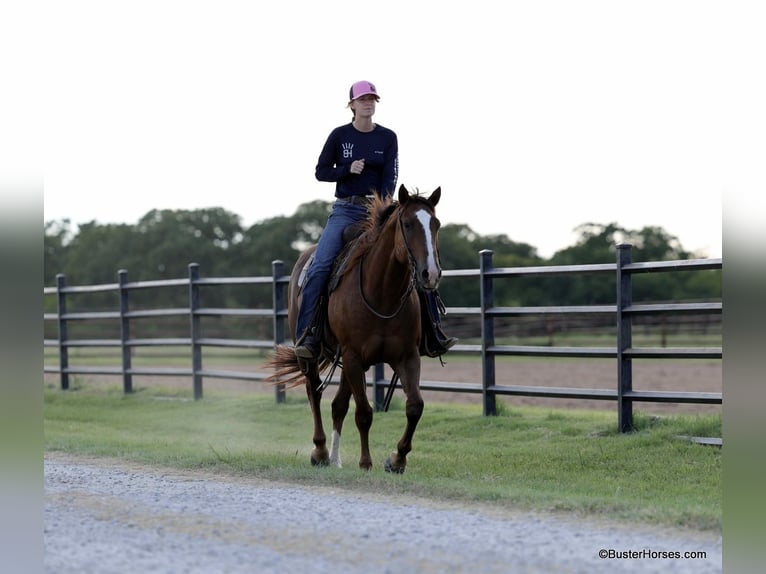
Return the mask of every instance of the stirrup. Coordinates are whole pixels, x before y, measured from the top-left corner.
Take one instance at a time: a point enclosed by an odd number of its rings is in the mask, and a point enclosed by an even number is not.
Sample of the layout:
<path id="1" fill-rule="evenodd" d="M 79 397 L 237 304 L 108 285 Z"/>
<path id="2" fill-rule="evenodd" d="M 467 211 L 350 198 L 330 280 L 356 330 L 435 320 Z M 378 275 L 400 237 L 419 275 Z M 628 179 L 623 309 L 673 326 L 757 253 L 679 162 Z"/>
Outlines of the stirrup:
<path id="1" fill-rule="evenodd" d="M 455 337 L 447 337 L 446 339 L 439 341 L 440 345 L 444 348 L 444 352 L 448 351 L 450 349 L 456 344 L 458 343 L 459 339 Z"/>
<path id="2" fill-rule="evenodd" d="M 424 345 L 423 352 L 426 356 L 433 358 L 439 357 L 444 354 L 458 342 L 458 338 L 451 337 L 441 341 L 432 341 L 428 344 Z"/>
<path id="3" fill-rule="evenodd" d="M 305 329 L 302 335 L 296 342 L 294 347 L 294 351 L 297 357 L 306 361 L 313 362 L 319 361 L 318 360 L 321 355 L 322 347 L 321 342 L 315 334 L 315 328 L 311 327 Z"/>
<path id="4" fill-rule="evenodd" d="M 444 354 L 458 342 L 458 338 L 452 337 L 447 337 L 437 324 L 433 324 L 430 332 L 424 333 L 420 348 L 421 354 L 433 358 L 439 357 Z"/>
<path id="5" fill-rule="evenodd" d="M 307 338 L 304 344 L 298 345 L 293 349 L 297 357 L 308 361 L 317 362 L 321 354 L 321 345 L 316 341 L 312 338 Z"/>

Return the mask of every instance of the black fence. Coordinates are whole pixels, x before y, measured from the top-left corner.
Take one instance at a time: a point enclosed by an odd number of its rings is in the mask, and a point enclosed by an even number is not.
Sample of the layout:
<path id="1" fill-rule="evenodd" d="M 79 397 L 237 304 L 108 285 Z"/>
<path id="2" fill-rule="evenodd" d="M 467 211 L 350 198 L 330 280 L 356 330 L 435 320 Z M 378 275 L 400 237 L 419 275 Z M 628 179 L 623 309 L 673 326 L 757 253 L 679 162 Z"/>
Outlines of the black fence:
<path id="1" fill-rule="evenodd" d="M 480 307 L 447 307 L 449 317 L 473 318 L 481 323 L 479 344 L 458 344 L 449 352 L 481 355 L 482 371 L 481 382 L 420 381 L 421 390 L 481 393 L 484 416 L 497 414 L 496 396 L 508 395 L 616 401 L 619 431 L 627 432 L 633 429 L 633 403 L 645 402 L 722 404 L 722 393 L 641 391 L 633 389 L 632 360 L 649 359 L 722 359 L 722 347 L 633 347 L 634 322 L 645 316 L 681 317 L 685 315 L 717 316 L 720 324 L 722 301 L 704 302 L 633 304 L 633 276 L 637 274 L 722 269 L 721 258 L 635 263 L 631 262 L 631 245 L 620 244 L 615 264 L 496 268 L 492 264 L 492 250 L 480 252 L 480 269 L 444 271 L 443 277 L 477 279 L 480 283 Z M 124 393 L 133 392 L 133 376 L 142 375 L 190 377 L 195 399 L 202 399 L 204 378 L 263 380 L 271 373 L 208 369 L 203 367 L 203 351 L 207 346 L 269 350 L 286 341 L 288 277 L 281 261 L 274 261 L 271 276 L 247 277 L 202 278 L 197 263 L 189 264 L 189 278 L 129 282 L 125 269 L 118 272 L 118 283 L 86 286 L 68 286 L 64 274 L 58 274 L 56 287 L 44 287 L 44 295 L 57 297 L 57 312 L 44 314 L 44 320 L 57 322 L 58 338 L 44 340 L 45 347 L 58 347 L 59 365 L 44 365 L 45 373 L 59 373 L 61 390 L 69 389 L 69 375 L 80 374 L 116 375 L 122 377 Z M 603 389 L 502 385 L 496 384 L 496 356 L 612 358 L 616 361 L 615 389 Z M 615 304 L 575 306 L 495 306 L 493 282 L 517 277 L 576 275 L 582 274 L 616 275 Z M 531 316 L 555 317 L 580 316 L 606 318 L 616 329 L 615 345 L 610 347 L 505 345 L 496 343 L 496 325 L 509 318 L 520 320 Z M 273 294 L 273 306 L 268 309 L 203 307 L 201 289 L 212 285 L 269 285 Z M 235 317 L 271 319 L 270 339 L 241 339 L 203 336 L 203 322 L 212 318 L 224 320 Z M 132 350 L 138 347 L 163 347 L 188 347 L 190 351 L 190 368 L 133 367 Z M 138 309 L 131 305 L 131 294 L 139 290 L 171 287 L 188 289 L 188 308 Z M 131 331 L 139 321 L 156 320 L 162 317 L 179 317 L 189 321 L 188 338 L 132 337 Z M 104 366 L 69 366 L 69 350 L 76 347 L 111 347 L 121 349 L 121 364 Z M 108 311 L 68 312 L 68 304 L 76 294 L 114 292 L 118 294 L 119 308 Z M 71 323 L 103 320 L 119 322 L 119 338 L 73 338 L 68 335 Z M 386 385 L 383 365 L 376 365 L 367 380 L 372 387 L 376 410 L 382 407 Z M 276 401 L 284 401 L 284 388 L 275 386 Z M 340 381 L 336 375 L 329 383 L 336 384 Z"/>

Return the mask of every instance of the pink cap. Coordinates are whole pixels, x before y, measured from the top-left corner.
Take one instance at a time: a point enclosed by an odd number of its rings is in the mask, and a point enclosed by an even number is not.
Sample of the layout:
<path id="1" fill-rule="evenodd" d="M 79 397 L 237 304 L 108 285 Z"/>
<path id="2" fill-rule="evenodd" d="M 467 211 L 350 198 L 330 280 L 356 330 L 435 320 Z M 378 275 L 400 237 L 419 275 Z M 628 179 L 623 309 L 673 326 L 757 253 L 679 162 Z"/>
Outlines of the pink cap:
<path id="1" fill-rule="evenodd" d="M 360 97 L 368 94 L 372 94 L 379 100 L 378 94 L 374 84 L 367 81 L 358 81 L 352 85 L 350 90 L 349 97 L 350 100 L 354 100 Z"/>

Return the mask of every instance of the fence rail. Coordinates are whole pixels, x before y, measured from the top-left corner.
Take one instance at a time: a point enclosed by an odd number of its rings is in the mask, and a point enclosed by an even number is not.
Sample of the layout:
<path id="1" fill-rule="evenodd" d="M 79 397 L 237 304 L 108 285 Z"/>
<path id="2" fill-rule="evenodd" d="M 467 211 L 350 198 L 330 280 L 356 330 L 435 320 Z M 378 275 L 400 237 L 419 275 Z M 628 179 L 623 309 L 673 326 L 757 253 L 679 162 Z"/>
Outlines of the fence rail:
<path id="1" fill-rule="evenodd" d="M 676 315 L 688 313 L 722 314 L 722 302 L 632 304 L 632 276 L 639 273 L 722 269 L 722 258 L 632 263 L 630 244 L 617 245 L 617 258 L 614 264 L 571 265 L 536 267 L 494 268 L 491 250 L 481 251 L 479 270 L 444 270 L 444 278 L 477 278 L 480 283 L 480 307 L 448 307 L 449 316 L 478 317 L 481 323 L 480 344 L 457 344 L 451 352 L 481 355 L 482 375 L 480 382 L 420 381 L 422 390 L 481 393 L 484 416 L 497 414 L 496 397 L 502 395 L 607 400 L 617 402 L 619 431 L 628 433 L 633 427 L 633 403 L 645 402 L 722 404 L 722 393 L 649 391 L 633 390 L 632 363 L 634 359 L 722 359 L 722 347 L 634 348 L 632 342 L 632 318 L 642 314 Z M 58 339 L 44 339 L 45 346 L 58 348 L 59 365 L 44 365 L 44 373 L 59 373 L 61 390 L 69 389 L 69 376 L 75 374 L 121 375 L 125 394 L 133 391 L 133 375 L 178 376 L 191 377 L 195 400 L 203 397 L 203 378 L 263 380 L 271 373 L 203 369 L 203 350 L 206 346 L 268 350 L 286 341 L 288 277 L 281 261 L 273 261 L 272 277 L 201 278 L 198 264 L 189 264 L 189 278 L 128 282 L 127 271 L 119 270 L 117 283 L 86 286 L 67 286 L 65 275 L 58 274 L 56 287 L 44 287 L 44 294 L 57 296 L 57 312 L 44 314 L 44 321 L 57 321 Z M 495 342 L 495 319 L 531 315 L 564 316 L 573 314 L 613 316 L 617 329 L 615 347 L 569 347 L 502 345 Z M 510 307 L 494 306 L 494 282 L 514 277 L 573 275 L 580 274 L 611 274 L 616 277 L 615 305 Z M 505 385 L 496 384 L 496 356 L 615 358 L 617 368 L 615 389 L 593 389 Z M 200 290 L 202 286 L 251 285 L 272 285 L 273 299 L 271 309 L 202 308 Z M 201 322 L 205 317 L 248 317 L 272 320 L 272 338 L 267 340 L 202 337 Z M 140 368 L 132 366 L 132 350 L 137 347 L 158 347 L 163 346 L 188 346 L 190 350 L 190 368 Z M 188 308 L 148 309 L 131 309 L 129 295 L 133 290 L 185 286 L 189 290 Z M 172 316 L 189 317 L 189 337 L 171 338 L 131 338 L 133 321 Z M 122 349 L 120 366 L 69 366 L 69 349 L 76 347 L 113 347 Z M 115 290 L 119 295 L 119 311 L 67 312 L 67 301 L 73 295 Z M 74 339 L 67 336 L 70 322 L 104 320 L 119 320 L 120 339 Z M 383 365 L 376 365 L 367 383 L 372 385 L 376 409 L 381 408 L 387 383 L 383 377 Z M 278 385 L 275 390 L 277 402 L 284 401 L 284 388 Z M 339 383 L 337 375 L 330 383 Z"/>

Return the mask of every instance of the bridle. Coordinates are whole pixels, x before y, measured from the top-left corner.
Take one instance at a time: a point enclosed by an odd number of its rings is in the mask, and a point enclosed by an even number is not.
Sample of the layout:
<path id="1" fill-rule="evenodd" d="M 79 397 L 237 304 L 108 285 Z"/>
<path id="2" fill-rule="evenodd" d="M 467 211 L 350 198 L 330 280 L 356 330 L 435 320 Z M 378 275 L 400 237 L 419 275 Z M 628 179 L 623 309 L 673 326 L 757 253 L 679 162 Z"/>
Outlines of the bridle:
<path id="1" fill-rule="evenodd" d="M 359 289 L 361 298 L 367 309 L 377 317 L 383 319 L 391 319 L 395 317 L 399 314 L 412 291 L 416 282 L 416 262 L 411 250 L 405 233 L 402 224 L 402 218 L 403 206 L 400 205 L 397 215 L 397 225 L 403 240 L 407 254 L 410 272 L 410 278 L 406 289 L 400 300 L 399 305 L 393 313 L 388 315 L 380 313 L 373 308 L 366 298 L 363 291 L 363 282 L 362 269 L 364 261 L 364 257 L 362 258 L 358 267 Z"/>

